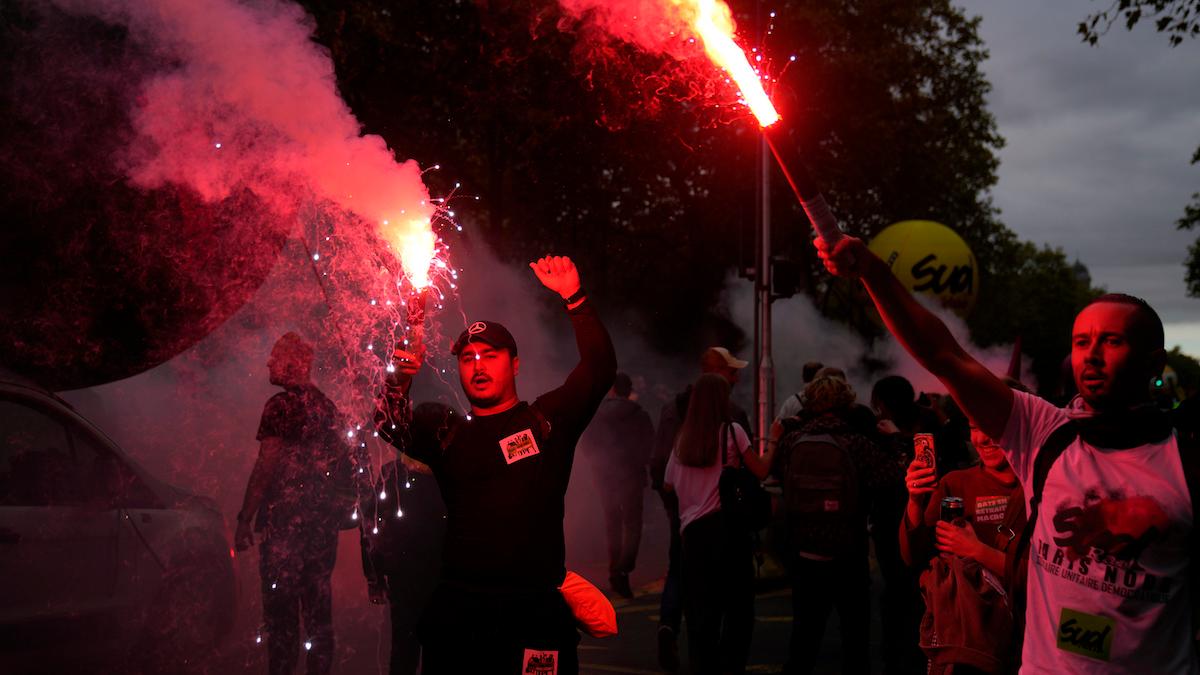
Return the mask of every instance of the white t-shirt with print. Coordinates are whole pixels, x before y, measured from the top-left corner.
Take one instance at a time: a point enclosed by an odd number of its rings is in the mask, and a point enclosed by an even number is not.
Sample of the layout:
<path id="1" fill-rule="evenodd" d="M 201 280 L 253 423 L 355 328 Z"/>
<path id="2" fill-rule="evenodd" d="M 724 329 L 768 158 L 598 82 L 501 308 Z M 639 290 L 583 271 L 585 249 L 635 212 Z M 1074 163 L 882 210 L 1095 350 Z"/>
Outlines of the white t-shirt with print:
<path id="1" fill-rule="evenodd" d="M 725 461 L 718 460 L 708 467 L 691 467 L 680 464 L 674 452 L 670 455 L 666 469 L 664 482 L 673 486 L 679 500 L 681 532 L 692 522 L 703 516 L 719 510 L 720 502 L 718 487 L 721 472 L 725 465 L 736 465 L 733 457 L 743 455 L 750 447 L 748 436 L 739 424 L 731 424 L 732 433 L 725 432 L 726 445 L 721 454 Z"/>
<path id="2" fill-rule="evenodd" d="M 1165 441 L 1125 450 L 1100 449 L 1076 439 L 1054 463 L 1046 479 L 1036 527 L 1030 542 L 1026 623 L 1021 674 L 1113 673 L 1200 674 L 1192 649 L 1191 609 L 1186 579 L 1189 559 L 1187 543 L 1194 516 L 1174 434 Z M 1005 449 L 1029 499 L 1035 455 L 1053 431 L 1081 411 L 1078 405 L 1064 410 L 1028 393 L 1014 392 L 1014 406 L 1000 445 Z"/>

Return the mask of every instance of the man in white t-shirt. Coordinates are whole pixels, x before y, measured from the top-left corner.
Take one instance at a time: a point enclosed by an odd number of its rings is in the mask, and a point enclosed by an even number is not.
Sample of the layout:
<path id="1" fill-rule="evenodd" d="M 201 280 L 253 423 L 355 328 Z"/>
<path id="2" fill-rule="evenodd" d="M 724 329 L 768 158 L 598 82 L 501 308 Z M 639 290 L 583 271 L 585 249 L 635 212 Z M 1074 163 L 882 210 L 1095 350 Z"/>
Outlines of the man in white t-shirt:
<path id="1" fill-rule="evenodd" d="M 1162 322 L 1146 302 L 1124 295 L 1104 295 L 1077 315 L 1071 337 L 1074 380 L 1081 395 L 1065 409 L 1012 389 L 961 348 L 940 320 L 919 304 L 892 274 L 887 264 L 868 250 L 861 240 L 847 236 L 831 248 L 819 237 L 815 243 L 828 269 L 836 275 L 862 280 L 890 330 L 923 367 L 940 379 L 976 426 L 1005 449 L 1028 498 L 1032 497 L 1035 459 L 1054 431 L 1070 421 L 1075 432 L 1048 472 L 1030 542 L 1026 621 L 1021 673 L 1200 673 L 1194 654 L 1189 581 L 1192 505 L 1176 438 L 1167 416 L 1150 405 L 1149 381 L 1165 366 Z"/>

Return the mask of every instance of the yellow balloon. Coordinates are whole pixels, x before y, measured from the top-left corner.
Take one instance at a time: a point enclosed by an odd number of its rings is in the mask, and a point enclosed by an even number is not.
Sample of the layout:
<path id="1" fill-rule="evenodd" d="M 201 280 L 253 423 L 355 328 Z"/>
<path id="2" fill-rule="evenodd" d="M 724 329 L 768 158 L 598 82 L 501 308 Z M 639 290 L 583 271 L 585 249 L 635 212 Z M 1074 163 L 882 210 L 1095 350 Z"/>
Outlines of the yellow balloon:
<path id="1" fill-rule="evenodd" d="M 937 222 L 924 220 L 908 220 L 896 223 L 879 232 L 869 244 L 869 249 L 887 263 L 895 275 L 910 291 L 935 297 L 947 308 L 962 316 L 968 315 L 975 304 L 979 286 L 979 267 L 972 252 L 964 240 L 950 228 Z"/>

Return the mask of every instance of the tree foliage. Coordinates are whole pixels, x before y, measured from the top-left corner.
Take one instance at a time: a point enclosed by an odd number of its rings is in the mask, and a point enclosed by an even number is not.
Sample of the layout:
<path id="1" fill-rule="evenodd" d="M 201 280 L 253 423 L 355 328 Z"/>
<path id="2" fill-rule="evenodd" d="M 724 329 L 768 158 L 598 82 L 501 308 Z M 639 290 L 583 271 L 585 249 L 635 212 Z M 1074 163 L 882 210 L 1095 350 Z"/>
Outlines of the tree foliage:
<path id="1" fill-rule="evenodd" d="M 1079 24 L 1078 31 L 1085 41 L 1093 45 L 1120 19 L 1129 31 L 1144 20 L 1153 22 L 1158 33 L 1166 33 L 1171 46 L 1178 46 L 1187 38 L 1200 36 L 1200 0 L 1115 0 L 1109 9 L 1092 14 Z M 1187 292 L 1191 297 L 1200 297 L 1200 236 L 1189 248 L 1187 258 L 1184 263 Z M 1184 215 L 1177 221 L 1178 229 L 1189 230 L 1200 224 L 1200 191 L 1192 196 L 1193 202 L 1185 207 Z M 1200 163 L 1200 147 L 1192 157 L 1192 164 Z"/>
<path id="2" fill-rule="evenodd" d="M 1189 248 L 1188 257 L 1185 263 L 1186 272 L 1185 279 L 1189 296 L 1200 297 L 1200 237 Z M 1185 213 L 1177 222 L 1178 228 L 1182 230 L 1190 230 L 1200 226 L 1200 191 L 1192 195 L 1193 202 L 1185 207 Z M 1200 164 L 1200 147 L 1192 157 L 1192 164 Z"/>
<path id="3" fill-rule="evenodd" d="M 1114 0 L 1109 8 L 1092 14 L 1078 25 L 1078 32 L 1086 42 L 1093 45 L 1118 22 L 1123 23 L 1128 31 L 1143 21 L 1152 21 L 1157 32 L 1164 33 L 1172 46 L 1177 46 L 1186 38 L 1200 36 L 1200 0 Z"/>
<path id="4" fill-rule="evenodd" d="M 443 174 L 482 198 L 456 209 L 464 222 L 505 258 L 518 260 L 551 248 L 579 257 L 597 294 L 661 350 L 685 353 L 718 339 L 732 344 L 744 336 L 713 308 L 731 271 L 751 266 L 758 134 L 747 114 L 734 119 L 678 82 L 678 65 L 599 36 L 585 23 L 569 21 L 551 0 L 479 3 L 303 0 L 317 20 L 317 38 L 331 50 L 343 94 L 369 131 L 382 134 L 402 155 L 443 166 Z M 1022 336 L 1043 370 L 1050 373 L 1065 352 L 1070 319 L 1088 285 L 1079 286 L 1063 254 L 1022 243 L 1001 224 L 988 192 L 996 181 L 997 151 L 1003 143 L 985 99 L 990 87 L 979 67 L 987 55 L 974 20 L 945 0 L 873 0 L 851 3 L 787 0 L 773 4 L 770 35 L 760 44 L 779 79 L 776 96 L 793 122 L 794 137 L 848 232 L 867 237 L 898 220 L 924 217 L 949 224 L 969 242 L 982 264 L 980 309 L 969 323 L 978 341 L 988 345 Z M 773 202 L 775 251 L 800 263 L 805 289 L 827 311 L 869 332 L 878 328 L 860 319 L 862 303 L 831 283 L 812 254 L 808 224 L 794 199 L 777 176 Z M 753 2 L 731 2 L 744 36 L 754 36 Z"/>

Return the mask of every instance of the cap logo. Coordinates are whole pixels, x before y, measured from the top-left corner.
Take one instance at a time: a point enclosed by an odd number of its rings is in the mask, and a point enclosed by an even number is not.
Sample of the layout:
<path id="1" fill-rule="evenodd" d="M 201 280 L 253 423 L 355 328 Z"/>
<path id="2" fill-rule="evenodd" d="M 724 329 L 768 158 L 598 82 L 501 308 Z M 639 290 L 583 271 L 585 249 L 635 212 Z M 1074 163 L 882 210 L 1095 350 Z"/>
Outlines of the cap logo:
<path id="1" fill-rule="evenodd" d="M 467 331 L 469 335 L 476 335 L 483 332 L 487 329 L 487 324 L 481 321 L 477 321 L 470 325 Z"/>

